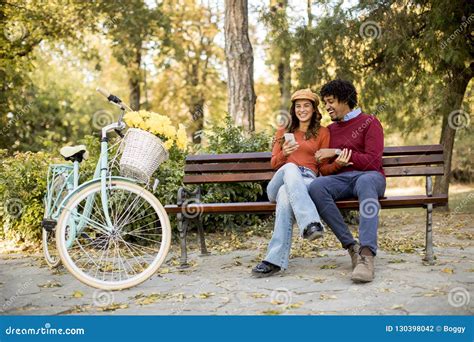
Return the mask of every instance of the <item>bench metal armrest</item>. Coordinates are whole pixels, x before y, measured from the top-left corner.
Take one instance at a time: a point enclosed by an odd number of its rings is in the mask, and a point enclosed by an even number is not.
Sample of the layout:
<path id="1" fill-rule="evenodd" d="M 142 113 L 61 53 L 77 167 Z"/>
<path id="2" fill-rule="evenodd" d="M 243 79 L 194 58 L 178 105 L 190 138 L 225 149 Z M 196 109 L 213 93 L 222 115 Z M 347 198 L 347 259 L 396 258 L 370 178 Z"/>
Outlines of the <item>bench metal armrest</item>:
<path id="1" fill-rule="evenodd" d="M 426 176 L 426 194 L 428 197 L 432 197 L 433 193 L 433 185 L 432 176 Z"/>
<path id="2" fill-rule="evenodd" d="M 177 200 L 177 205 L 179 206 L 183 205 L 186 200 L 186 199 L 191 198 L 196 199 L 194 200 L 200 201 L 201 197 L 201 187 L 199 186 L 193 191 L 191 191 L 187 189 L 183 186 L 178 189 Z"/>

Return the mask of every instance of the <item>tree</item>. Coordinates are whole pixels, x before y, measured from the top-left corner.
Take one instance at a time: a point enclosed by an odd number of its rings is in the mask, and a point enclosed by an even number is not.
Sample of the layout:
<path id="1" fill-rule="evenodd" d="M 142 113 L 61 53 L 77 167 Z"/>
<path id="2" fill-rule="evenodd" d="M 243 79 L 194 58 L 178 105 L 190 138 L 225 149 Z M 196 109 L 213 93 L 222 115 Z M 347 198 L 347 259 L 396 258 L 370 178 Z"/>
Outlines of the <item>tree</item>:
<path id="1" fill-rule="evenodd" d="M 186 129 L 195 144 L 200 144 L 205 124 L 212 115 L 223 114 L 222 104 L 225 100 L 225 84 L 219 69 L 223 68 L 224 58 L 223 50 L 216 42 L 216 37 L 219 31 L 217 25 L 220 14 L 218 8 L 212 8 L 203 4 L 199 4 L 193 0 L 170 0 L 165 3 L 163 7 L 164 14 L 169 17 L 172 34 L 168 48 L 162 53 L 155 56 L 154 63 L 157 71 L 152 80 L 153 98 L 153 106 L 159 111 L 165 113 L 173 113 L 173 119 L 179 122 L 189 122 Z"/>
<path id="2" fill-rule="evenodd" d="M 160 4 L 152 7 L 143 0 L 121 0 L 119 1 L 108 1 L 100 3 L 99 9 L 105 17 L 104 24 L 104 31 L 108 37 L 112 40 L 112 47 L 115 57 L 120 63 L 126 67 L 129 82 L 129 104 L 133 110 L 140 110 L 141 87 L 143 79 L 142 59 L 149 49 L 160 50 L 165 49 L 169 42 L 169 19 L 163 13 Z"/>
<path id="3" fill-rule="evenodd" d="M 237 125 L 243 126 L 246 131 L 255 131 L 255 111 L 256 95 L 254 90 L 253 71 L 253 52 L 248 33 L 248 5 L 247 0 L 225 0 L 225 45 L 226 59 L 228 74 L 228 98 L 229 102 L 228 107 L 229 113 Z"/>
<path id="4" fill-rule="evenodd" d="M 45 94 L 40 94 L 39 90 L 31 81 L 31 73 L 35 66 L 35 61 L 39 46 L 60 52 L 68 47 L 72 47 L 83 59 L 92 59 L 95 55 L 93 50 L 86 47 L 85 36 L 93 30 L 95 25 L 95 14 L 87 3 L 79 1 L 69 1 L 68 10 L 64 11 L 64 4 L 55 1 L 47 2 L 35 0 L 29 1 L 10 0 L 0 2 L 0 78 L 2 82 L 0 86 L 0 148 L 7 148 L 11 151 L 29 149 L 39 149 L 38 138 L 45 132 L 46 126 L 45 120 L 67 108 L 58 103 L 54 107 L 47 103 L 38 103 L 40 98 L 50 98 Z M 60 122 L 62 118 L 56 116 L 51 121 Z M 37 121 L 40 113 L 42 120 Z M 54 109 L 44 112 L 39 110 Z"/>
<path id="5" fill-rule="evenodd" d="M 289 30 L 289 25 L 287 15 L 288 0 L 270 0 L 270 9 L 267 13 L 263 13 L 262 18 L 266 24 L 269 32 L 267 40 L 271 47 L 271 53 L 269 56 L 269 62 L 275 66 L 277 71 L 280 94 L 280 110 L 287 111 L 290 105 L 291 91 L 291 54 L 293 50 L 293 38 Z"/>
<path id="6" fill-rule="evenodd" d="M 461 0 L 451 1 L 437 1 L 415 0 L 404 2 L 391 0 L 382 2 L 375 1 L 361 2 L 352 8 L 344 9 L 340 1 L 332 9 L 332 13 L 320 19 L 313 29 L 302 28 L 297 32 L 298 40 L 302 47 L 302 66 L 300 76 L 300 83 L 308 84 L 335 77 L 344 77 L 358 82 L 364 103 L 370 106 L 381 102 L 385 109 L 381 114 L 386 124 L 396 127 L 407 135 L 430 125 L 442 123 L 440 143 L 444 146 L 445 176 L 436 178 L 435 193 L 448 193 L 451 162 L 456 128 L 450 120 L 460 110 L 465 93 L 474 71 L 474 45 L 472 41 L 473 3 Z"/>

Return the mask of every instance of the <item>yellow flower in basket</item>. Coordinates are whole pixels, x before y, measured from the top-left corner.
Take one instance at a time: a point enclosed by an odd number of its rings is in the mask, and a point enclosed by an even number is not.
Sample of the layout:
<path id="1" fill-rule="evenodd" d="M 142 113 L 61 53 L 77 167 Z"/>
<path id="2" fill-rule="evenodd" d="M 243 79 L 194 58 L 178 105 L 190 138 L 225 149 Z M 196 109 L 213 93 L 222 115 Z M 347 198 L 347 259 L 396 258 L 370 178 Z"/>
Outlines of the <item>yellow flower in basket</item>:
<path id="1" fill-rule="evenodd" d="M 183 124 L 179 124 L 179 127 L 177 133 L 177 138 L 176 143 L 178 148 L 182 150 L 185 150 L 187 146 L 187 136 L 186 132 L 185 127 Z"/>
<path id="2" fill-rule="evenodd" d="M 141 112 L 129 112 L 125 115 L 124 120 L 128 127 L 139 128 L 143 128 L 145 123 L 144 118 L 140 113 Z"/>
<path id="3" fill-rule="evenodd" d="M 177 131 L 168 117 L 160 114 L 143 110 L 130 112 L 125 114 L 124 120 L 128 127 L 141 129 L 149 132 L 160 138 L 163 142 L 164 147 L 168 150 L 176 143 L 177 147 L 184 150 L 186 147 L 187 139 L 185 130 L 183 125 L 179 124 L 179 130 Z"/>

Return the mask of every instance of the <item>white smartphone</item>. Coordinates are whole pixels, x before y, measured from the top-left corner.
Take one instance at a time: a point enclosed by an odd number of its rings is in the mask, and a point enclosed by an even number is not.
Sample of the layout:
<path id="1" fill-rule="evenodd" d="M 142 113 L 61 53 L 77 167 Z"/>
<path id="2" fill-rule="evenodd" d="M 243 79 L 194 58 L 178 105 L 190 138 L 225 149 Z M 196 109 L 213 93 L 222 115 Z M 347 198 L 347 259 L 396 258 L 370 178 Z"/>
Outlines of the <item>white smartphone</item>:
<path id="1" fill-rule="evenodd" d="M 285 133 L 284 135 L 285 141 L 290 143 L 291 144 L 296 144 L 296 141 L 293 133 Z"/>

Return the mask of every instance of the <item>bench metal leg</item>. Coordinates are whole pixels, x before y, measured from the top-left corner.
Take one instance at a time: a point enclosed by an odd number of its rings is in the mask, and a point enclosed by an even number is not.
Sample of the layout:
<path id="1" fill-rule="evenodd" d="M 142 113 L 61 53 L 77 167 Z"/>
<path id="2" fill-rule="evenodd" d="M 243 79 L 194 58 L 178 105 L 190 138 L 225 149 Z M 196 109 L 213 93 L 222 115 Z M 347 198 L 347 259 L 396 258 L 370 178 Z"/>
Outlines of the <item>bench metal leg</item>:
<path id="1" fill-rule="evenodd" d="M 199 234 L 201 251 L 201 255 L 207 255 L 211 254 L 207 251 L 205 240 L 204 230 L 203 228 L 202 217 L 200 214 L 200 216 L 197 223 L 198 225 L 198 230 Z"/>
<path id="2" fill-rule="evenodd" d="M 180 268 L 186 268 L 190 266 L 187 262 L 187 250 L 186 239 L 189 222 L 186 218 L 184 218 L 182 214 L 177 214 L 178 228 L 180 239 L 181 252 L 180 263 Z"/>
<path id="3" fill-rule="evenodd" d="M 424 262 L 429 265 L 434 265 L 434 257 L 433 246 L 432 225 L 432 217 L 433 205 L 428 203 L 427 208 L 426 233 L 426 242 Z"/>
<path id="4" fill-rule="evenodd" d="M 432 220 L 433 204 L 428 204 L 426 208 L 427 209 L 426 224 L 426 231 L 425 252 L 425 256 L 423 260 L 426 265 L 435 265 L 434 258 L 433 244 L 432 227 Z M 431 197 L 433 193 L 433 184 L 431 176 L 426 176 L 426 193 L 428 197 Z"/>

